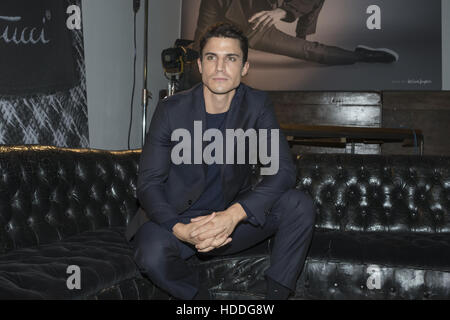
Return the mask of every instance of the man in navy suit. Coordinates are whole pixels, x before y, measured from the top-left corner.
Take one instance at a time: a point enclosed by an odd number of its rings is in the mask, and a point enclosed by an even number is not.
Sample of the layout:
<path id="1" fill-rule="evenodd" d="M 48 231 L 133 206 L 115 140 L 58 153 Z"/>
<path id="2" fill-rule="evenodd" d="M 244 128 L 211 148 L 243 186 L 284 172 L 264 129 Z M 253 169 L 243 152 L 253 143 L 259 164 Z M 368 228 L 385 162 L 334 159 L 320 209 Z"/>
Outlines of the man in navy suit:
<path id="1" fill-rule="evenodd" d="M 126 235 L 135 247 L 135 260 L 141 271 L 158 286 L 179 299 L 210 299 L 209 290 L 199 282 L 197 271 L 190 268 L 186 260 L 195 254 L 224 255 L 235 253 L 251 247 L 274 235 L 274 243 L 270 259 L 270 266 L 265 273 L 267 280 L 267 299 L 286 299 L 295 289 L 297 279 L 303 266 L 312 236 L 315 218 L 314 204 L 310 196 L 295 188 L 296 170 L 286 139 L 280 131 L 272 106 L 266 93 L 251 88 L 241 83 L 241 79 L 249 71 L 248 54 L 248 40 L 239 29 L 230 24 L 222 23 L 209 28 L 201 41 L 198 66 L 202 76 L 202 83 L 187 91 L 179 93 L 160 102 L 155 110 L 140 161 L 137 191 L 142 208 L 129 224 Z M 242 155 L 236 139 L 222 143 L 222 148 L 208 149 L 206 132 L 215 133 L 213 142 L 220 146 L 219 137 L 238 131 L 242 133 L 257 132 L 259 141 L 271 156 L 271 165 L 276 162 L 275 169 L 263 176 L 256 185 L 252 185 L 252 166 L 249 160 L 255 150 L 250 138 L 245 139 L 245 161 L 239 160 Z M 214 162 L 203 161 L 208 154 L 214 158 Z M 270 164 L 266 161 L 261 171 Z M 203 140 L 198 140 L 203 134 Z"/>

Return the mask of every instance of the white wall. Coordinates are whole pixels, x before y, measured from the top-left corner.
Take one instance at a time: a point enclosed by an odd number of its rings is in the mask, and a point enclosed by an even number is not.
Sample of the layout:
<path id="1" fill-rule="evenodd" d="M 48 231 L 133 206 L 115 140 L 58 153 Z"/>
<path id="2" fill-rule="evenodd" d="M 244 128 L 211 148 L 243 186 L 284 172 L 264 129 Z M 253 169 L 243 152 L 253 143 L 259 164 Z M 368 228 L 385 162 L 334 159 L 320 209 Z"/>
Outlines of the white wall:
<path id="1" fill-rule="evenodd" d="M 86 68 L 86 75 L 90 144 L 91 148 L 114 150 L 127 149 L 127 145 L 133 77 L 133 17 L 132 0 L 82 0 L 82 6 Z M 148 88 L 154 97 L 149 103 L 148 122 L 150 120 L 159 97 L 159 90 L 167 88 L 167 82 L 163 74 L 160 55 L 162 50 L 171 46 L 180 34 L 181 0 L 149 0 L 149 53 Z M 142 137 L 142 106 L 141 99 L 143 84 L 143 64 L 144 0 L 141 0 L 141 8 L 137 16 L 137 40 L 136 87 L 133 108 L 133 123 L 130 142 L 130 148 L 140 148 Z"/>

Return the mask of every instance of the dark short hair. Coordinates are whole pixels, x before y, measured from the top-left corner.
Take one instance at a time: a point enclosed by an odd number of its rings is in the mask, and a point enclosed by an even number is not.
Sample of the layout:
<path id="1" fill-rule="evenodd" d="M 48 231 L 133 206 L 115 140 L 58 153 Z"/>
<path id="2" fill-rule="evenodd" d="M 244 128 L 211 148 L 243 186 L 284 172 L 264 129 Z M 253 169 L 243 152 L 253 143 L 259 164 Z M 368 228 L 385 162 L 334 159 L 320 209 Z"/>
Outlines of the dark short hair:
<path id="1" fill-rule="evenodd" d="M 203 50 L 206 44 L 209 39 L 214 37 L 225 38 L 231 38 L 239 40 L 241 49 L 243 53 L 243 63 L 247 62 L 248 56 L 248 39 L 239 28 L 234 25 L 230 23 L 222 22 L 213 25 L 208 28 L 200 40 L 200 60 L 203 56 Z"/>

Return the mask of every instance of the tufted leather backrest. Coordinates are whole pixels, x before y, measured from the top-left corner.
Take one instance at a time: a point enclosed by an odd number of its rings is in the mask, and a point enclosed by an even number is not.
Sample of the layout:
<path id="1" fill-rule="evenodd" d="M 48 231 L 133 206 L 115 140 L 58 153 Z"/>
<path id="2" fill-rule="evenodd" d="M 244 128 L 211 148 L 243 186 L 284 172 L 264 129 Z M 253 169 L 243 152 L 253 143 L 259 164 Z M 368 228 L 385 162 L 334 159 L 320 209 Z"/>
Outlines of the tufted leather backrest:
<path id="1" fill-rule="evenodd" d="M 113 226 L 125 226 L 136 211 L 138 206 L 136 198 L 136 182 L 140 150 L 114 152 L 88 149 L 68 149 L 38 146 L 20 146 L 16 147 L 0 147 L 0 252 L 52 242 L 84 231 Z"/>
<path id="2" fill-rule="evenodd" d="M 0 147 L 0 252 L 52 242 L 84 231 L 113 226 L 125 226 L 137 210 L 136 187 L 140 150 L 114 152 L 89 149 L 71 149 L 37 146 L 20 146 L 16 147 Z M 316 227 L 337 230 L 401 232 L 450 232 L 450 157 L 389 155 L 305 154 L 297 158 L 297 187 L 306 190 L 312 195 L 317 207 Z"/>
<path id="3" fill-rule="evenodd" d="M 298 157 L 297 163 L 298 173 L 297 187 L 308 191 L 315 200 L 317 208 L 316 227 L 338 230 L 398 232 L 420 232 L 424 233 L 443 232 L 450 232 L 450 157 L 397 155 L 316 154 L 306 154 Z"/>

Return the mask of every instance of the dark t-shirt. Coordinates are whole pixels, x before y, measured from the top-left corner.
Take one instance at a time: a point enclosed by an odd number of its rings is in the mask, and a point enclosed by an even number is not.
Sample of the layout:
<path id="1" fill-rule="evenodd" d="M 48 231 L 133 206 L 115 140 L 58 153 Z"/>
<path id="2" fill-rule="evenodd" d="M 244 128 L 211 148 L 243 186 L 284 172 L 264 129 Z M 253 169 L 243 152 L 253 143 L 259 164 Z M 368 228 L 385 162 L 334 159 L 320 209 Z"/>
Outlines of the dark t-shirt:
<path id="1" fill-rule="evenodd" d="M 189 210 L 206 210 L 211 212 L 216 211 L 223 211 L 225 207 L 222 189 L 221 178 L 221 165 L 214 163 L 207 166 L 206 180 L 204 192 L 202 194 L 195 203 L 191 206 Z M 218 129 L 222 131 L 223 136 L 225 136 L 224 132 L 225 120 L 228 112 L 217 114 L 211 114 L 207 113 L 206 118 L 206 129 Z M 215 149 L 210 155 L 214 156 Z"/>
<path id="2" fill-rule="evenodd" d="M 170 231 L 171 231 L 174 225 L 179 222 L 184 223 L 189 223 L 191 218 L 198 216 L 210 214 L 215 211 L 222 211 L 226 209 L 225 206 L 221 181 L 221 164 L 212 163 L 214 164 L 207 165 L 206 171 L 205 188 L 201 195 L 188 210 L 181 214 L 178 218 L 172 219 L 162 224 Z M 228 112 L 215 114 L 206 113 L 206 129 L 218 129 L 222 131 L 223 136 L 225 136 L 224 132 L 225 122 Z M 214 157 L 214 151 L 210 154 Z"/>
<path id="3" fill-rule="evenodd" d="M 190 223 L 190 219 L 194 217 L 210 214 L 215 211 L 222 211 L 226 209 L 226 205 L 223 196 L 223 191 L 221 181 L 221 170 L 222 164 L 212 163 L 214 164 L 207 165 L 206 171 L 205 188 L 203 192 L 197 200 L 192 206 L 178 217 L 167 221 L 161 225 L 171 232 L 173 227 L 176 223 L 180 222 L 185 224 Z M 225 136 L 225 124 L 228 111 L 224 113 L 214 114 L 206 113 L 206 129 L 220 129 L 224 138 Z M 247 215 L 248 221 L 253 224 L 257 223 L 254 217 L 246 206 L 241 204 Z M 212 152 L 211 156 L 214 156 L 214 152 Z M 207 144 L 214 142 L 212 141 Z"/>

